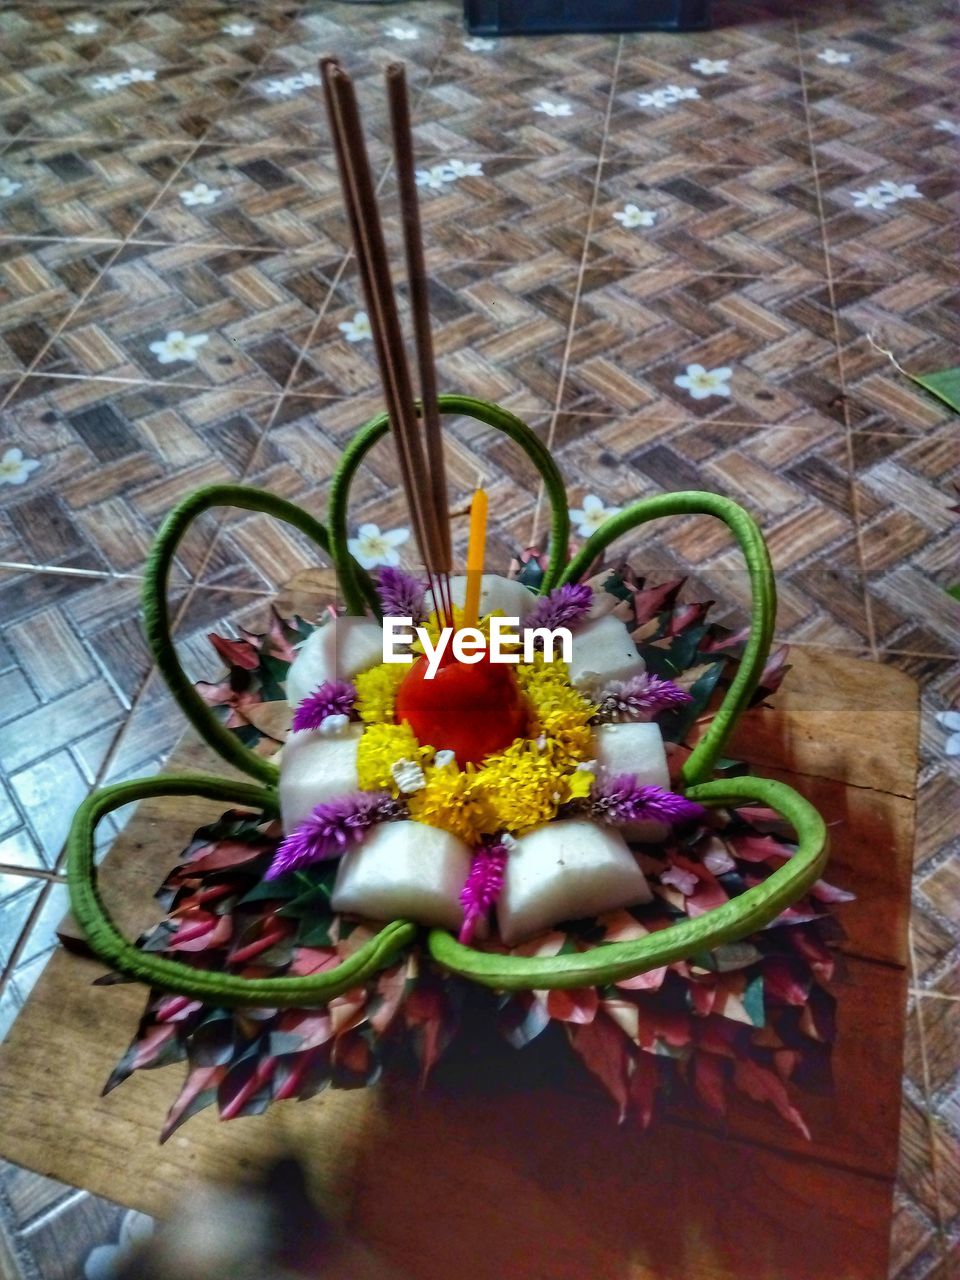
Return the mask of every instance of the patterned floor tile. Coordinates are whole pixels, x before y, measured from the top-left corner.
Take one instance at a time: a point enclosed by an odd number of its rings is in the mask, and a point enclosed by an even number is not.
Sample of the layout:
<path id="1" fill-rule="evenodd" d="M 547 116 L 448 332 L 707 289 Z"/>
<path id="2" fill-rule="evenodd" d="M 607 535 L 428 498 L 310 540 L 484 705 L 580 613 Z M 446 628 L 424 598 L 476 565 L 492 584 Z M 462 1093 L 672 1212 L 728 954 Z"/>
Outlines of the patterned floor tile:
<path id="1" fill-rule="evenodd" d="M 555 404 L 576 282 L 576 271 L 544 279 L 536 261 L 505 265 L 492 271 L 483 265 L 463 264 L 436 271 L 431 278 L 429 299 L 434 328 L 434 346 L 440 386 L 514 407 L 522 402 L 526 410 L 547 410 Z M 352 267 L 342 278 L 314 334 L 292 385 L 296 389 L 340 397 L 371 392 L 379 385 L 373 342 L 351 327 L 364 305 Z M 400 309 L 406 311 L 406 288 L 395 270 Z"/>
<path id="2" fill-rule="evenodd" d="M 0 864 L 33 869 L 53 869 L 61 852 L 73 809 L 83 799 L 100 770 L 131 706 L 135 703 L 152 663 L 141 632 L 139 581 L 0 569 L 0 610 L 4 620 L 0 637 L 0 679 L 4 688 L 19 690 L 22 712 L 3 727 L 0 744 L 0 773 L 4 777 L 0 847 Z M 182 590 L 172 592 L 174 607 L 182 597 Z"/>
<path id="3" fill-rule="evenodd" d="M 855 453 L 856 485 L 864 567 L 868 572 L 884 573 L 910 566 L 943 588 L 952 587 L 957 579 L 957 565 L 960 560 L 960 519 L 950 508 L 958 503 L 952 480 L 957 455 L 954 423 L 946 423 L 919 439 L 873 435 L 857 437 Z"/>
<path id="4" fill-rule="evenodd" d="M 652 417 L 697 417 L 705 420 L 816 426 L 826 431 L 841 431 L 843 407 L 839 398 L 837 361 L 828 292 L 822 284 L 798 281 L 788 272 L 754 280 L 671 271 L 614 275 L 589 269 L 583 279 L 563 396 L 564 410 L 615 413 L 644 410 Z"/>
<path id="5" fill-rule="evenodd" d="M 950 409 L 894 368 L 890 355 L 908 372 L 919 374 L 949 368 L 955 361 L 956 324 L 954 314 L 958 287 L 934 275 L 919 273 L 913 276 L 893 275 L 884 283 L 873 284 L 840 280 L 833 285 L 847 416 L 852 430 L 909 435 L 927 435 L 931 429 L 950 420 Z"/>
<path id="6" fill-rule="evenodd" d="M 727 70 L 719 74 L 698 72 L 681 51 L 680 42 L 670 44 L 661 36 L 656 43 L 643 36 L 625 46 L 606 150 L 613 157 L 628 155 L 646 163 L 670 155 L 683 157 L 690 168 L 700 165 L 766 166 L 787 161 L 806 165 L 809 161 L 803 94 L 795 43 L 747 37 L 741 50 L 732 56 L 704 53 L 710 62 L 727 60 Z"/>
<path id="7" fill-rule="evenodd" d="M 48 66 L 8 73 L 5 83 L 0 80 L 0 130 L 10 134 L 23 133 L 49 138 L 168 138 L 181 141 L 199 139 L 237 93 L 247 72 L 232 68 L 207 67 L 182 53 L 172 64 L 158 58 L 146 67 L 131 67 L 127 64 L 78 73 Z"/>
<path id="8" fill-rule="evenodd" d="M 0 224 L 4 237 L 70 237 L 109 241 L 122 240 L 136 232 L 139 239 L 216 239 L 229 244 L 234 240 L 230 235 L 190 235 L 194 227 L 175 225 L 166 236 L 159 233 L 163 225 L 143 218 L 146 212 L 163 193 L 171 179 L 178 175 L 187 150 L 171 147 L 167 141 L 88 143 L 55 140 L 13 142 L 2 155 L 3 175 L 22 185 L 13 197 L 3 202 Z M 194 162 L 208 178 L 221 158 L 218 148 L 200 149 Z M 179 191 L 192 188 L 201 175 L 187 169 L 172 195 L 179 205 Z"/>
<path id="9" fill-rule="evenodd" d="M 866 574 L 866 584 L 877 644 L 884 649 L 917 649 L 955 659 L 958 652 L 958 624 L 960 620 L 960 604 L 945 592 L 946 583 L 939 583 L 929 574 L 908 566 Z"/>
<path id="10" fill-rule="evenodd" d="M 38 465 L 0 508 L 0 561 L 139 575 L 151 540 L 164 517 L 180 498 L 202 484 L 241 480 L 276 403 L 274 397 L 251 398 L 223 390 L 66 379 L 26 379 L 25 392 L 43 380 L 46 394 L 20 398 L 6 410 L 2 432 L 3 447 L 20 446 Z M 217 518 L 215 512 L 204 516 L 182 542 L 172 580 L 182 584 L 205 562 L 207 543 Z M 28 608 L 32 597 L 26 581 L 14 594 Z"/>
<path id="11" fill-rule="evenodd" d="M 139 19 L 142 12 L 150 7 L 144 0 L 134 3 L 123 3 L 96 6 L 36 4 L 6 5 L 0 17 L 0 30 L 3 34 L 0 64 L 5 71 L 37 66 L 52 65 L 64 68 L 84 69 L 100 61 Z"/>
<path id="12" fill-rule="evenodd" d="M 955 164 L 929 165 L 915 158 L 912 164 L 859 168 L 850 165 L 821 168 L 817 175 L 823 203 L 824 230 L 832 273 L 840 280 L 864 278 L 878 281 L 882 288 L 894 280 L 908 282 L 916 275 L 956 285 L 960 271 L 957 265 L 958 238 L 956 220 L 960 205 L 960 193 Z"/>
<path id="13" fill-rule="evenodd" d="M 44 882 L 38 879 L 4 872 L 0 872 L 0 975 L 5 971 L 24 928 L 35 906 Z"/>
<path id="14" fill-rule="evenodd" d="M 218 246 L 177 246 L 151 247 L 128 244 L 56 335 L 63 361 L 47 366 L 50 372 L 135 377 L 145 381 L 187 381 L 216 388 L 272 391 L 284 386 L 299 346 L 305 341 L 330 288 L 322 256 L 310 251 L 248 253 Z"/>
<path id="15" fill-rule="evenodd" d="M 589 253 L 590 266 L 625 272 L 641 268 L 676 269 L 681 264 L 702 273 L 762 276 L 789 271 L 821 280 L 824 270 L 824 253 L 816 195 L 811 168 L 798 163 L 778 163 L 747 169 L 724 166 L 682 167 L 675 158 L 660 162 L 627 159 L 606 161 L 602 170 Z"/>

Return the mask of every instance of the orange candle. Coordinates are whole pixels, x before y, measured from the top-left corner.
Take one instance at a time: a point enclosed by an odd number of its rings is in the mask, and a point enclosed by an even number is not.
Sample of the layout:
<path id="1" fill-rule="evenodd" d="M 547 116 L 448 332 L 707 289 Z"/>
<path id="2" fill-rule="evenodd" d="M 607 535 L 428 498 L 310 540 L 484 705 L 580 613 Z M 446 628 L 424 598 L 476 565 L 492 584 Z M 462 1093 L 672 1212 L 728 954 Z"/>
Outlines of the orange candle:
<path id="1" fill-rule="evenodd" d="M 479 619 L 479 611 L 482 577 L 484 567 L 486 532 L 488 509 L 488 497 L 483 487 L 478 487 L 474 495 L 471 506 L 471 519 L 466 571 L 467 578 L 464 608 L 464 627 L 476 627 Z"/>

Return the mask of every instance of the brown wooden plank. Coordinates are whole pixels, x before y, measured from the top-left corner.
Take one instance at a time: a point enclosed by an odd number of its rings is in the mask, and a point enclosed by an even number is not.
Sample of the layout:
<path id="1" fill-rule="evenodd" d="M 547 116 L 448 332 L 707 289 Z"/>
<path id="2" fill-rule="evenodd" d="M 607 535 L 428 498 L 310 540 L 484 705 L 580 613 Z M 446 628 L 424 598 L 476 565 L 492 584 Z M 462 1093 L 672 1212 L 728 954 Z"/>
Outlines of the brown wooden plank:
<path id="1" fill-rule="evenodd" d="M 865 787 L 910 798 L 915 795 L 919 707 L 916 681 L 904 673 L 887 666 L 842 657 L 823 650 L 794 649 L 788 658 L 792 668 L 769 707 L 755 709 L 742 718 L 725 749 L 728 755 L 762 766 L 802 775 L 831 778 L 852 786 Z"/>

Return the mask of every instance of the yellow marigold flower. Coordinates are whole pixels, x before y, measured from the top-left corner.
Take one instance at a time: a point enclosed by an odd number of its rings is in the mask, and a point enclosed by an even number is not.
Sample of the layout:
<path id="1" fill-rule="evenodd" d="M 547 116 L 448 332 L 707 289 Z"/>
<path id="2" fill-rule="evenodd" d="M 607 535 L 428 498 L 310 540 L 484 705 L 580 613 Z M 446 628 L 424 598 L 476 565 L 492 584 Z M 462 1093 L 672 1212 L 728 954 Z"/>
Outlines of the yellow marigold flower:
<path id="1" fill-rule="evenodd" d="M 390 723 L 394 721 L 397 689 L 411 667 L 405 663 L 382 663 L 358 675 L 353 680 L 357 693 L 357 709 L 361 719 L 368 724 Z"/>
<path id="2" fill-rule="evenodd" d="M 514 833 L 521 833 L 547 821 L 555 815 L 558 805 L 564 801 L 566 789 L 564 770 L 551 756 L 550 752 L 540 750 L 534 741 L 518 740 L 503 752 L 487 758 L 477 780 L 489 798 L 501 828 Z"/>
<path id="3" fill-rule="evenodd" d="M 596 779 L 594 774 L 587 770 L 576 770 L 566 778 L 568 796 L 568 800 L 575 800 L 584 799 L 588 797 Z"/>
<path id="4" fill-rule="evenodd" d="M 561 685 L 571 688 L 569 680 L 569 667 L 567 663 L 559 659 L 552 662 L 546 662 L 543 652 L 536 652 L 532 664 L 518 664 L 516 671 L 517 677 L 522 689 L 528 693 L 533 689 L 544 684 Z"/>
<path id="5" fill-rule="evenodd" d="M 397 795 L 398 789 L 391 772 L 391 766 L 402 758 L 421 763 L 432 756 L 432 749 L 421 747 L 408 725 L 382 724 L 371 724 L 366 727 L 358 743 L 357 766 L 360 789 L 366 790 L 388 790 Z"/>
<path id="6" fill-rule="evenodd" d="M 447 830 L 472 846 L 479 844 L 482 834 L 498 830 L 498 818 L 490 803 L 484 787 L 479 784 L 479 775 L 472 770 L 460 771 L 451 766 L 428 770 L 426 786 L 407 798 L 411 817 L 420 822 Z"/>

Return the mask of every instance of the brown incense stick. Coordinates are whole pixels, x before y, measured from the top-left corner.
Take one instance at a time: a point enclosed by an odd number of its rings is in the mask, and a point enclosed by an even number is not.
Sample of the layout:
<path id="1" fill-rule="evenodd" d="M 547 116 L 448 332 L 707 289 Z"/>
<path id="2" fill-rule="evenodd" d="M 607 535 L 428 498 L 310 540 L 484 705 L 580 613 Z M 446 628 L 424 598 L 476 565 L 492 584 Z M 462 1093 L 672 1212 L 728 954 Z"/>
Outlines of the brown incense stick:
<path id="1" fill-rule="evenodd" d="M 438 570 L 445 576 L 452 571 L 452 552 L 448 514 L 448 497 L 429 308 L 428 287 L 416 183 L 412 133 L 405 70 L 402 64 L 394 63 L 386 69 L 386 84 L 403 227 L 409 289 L 417 358 L 427 460 L 436 528 L 440 534 Z"/>
<path id="2" fill-rule="evenodd" d="M 441 597 L 433 581 L 438 572 L 438 554 L 442 547 L 442 533 L 437 527 L 435 506 L 428 499 L 430 490 L 402 336 L 375 194 L 353 83 L 334 58 L 324 58 L 320 64 L 331 127 L 345 199 L 387 403 L 388 414 L 397 445 L 402 480 L 416 536 L 435 602 Z"/>

